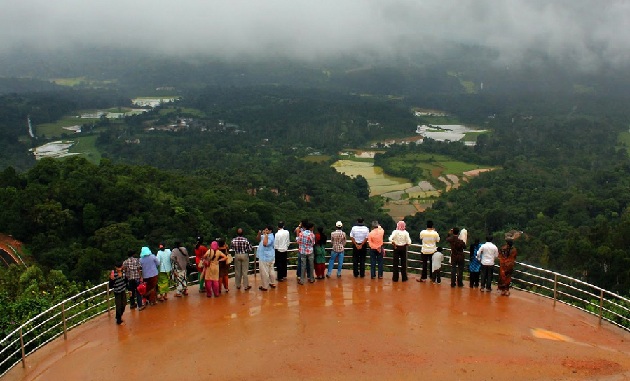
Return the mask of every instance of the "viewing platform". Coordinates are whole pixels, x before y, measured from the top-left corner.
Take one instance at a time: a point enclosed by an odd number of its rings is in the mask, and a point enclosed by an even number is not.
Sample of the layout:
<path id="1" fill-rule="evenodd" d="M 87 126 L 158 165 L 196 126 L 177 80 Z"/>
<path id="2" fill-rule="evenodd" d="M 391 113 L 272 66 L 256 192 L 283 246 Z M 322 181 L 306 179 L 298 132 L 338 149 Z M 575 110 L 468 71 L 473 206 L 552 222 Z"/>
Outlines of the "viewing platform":
<path id="1" fill-rule="evenodd" d="M 344 269 L 342 276 L 299 285 L 294 270 L 290 270 L 288 280 L 265 292 L 258 290 L 261 278 L 250 275 L 251 291 L 237 290 L 231 277 L 230 290 L 217 298 L 208 298 L 192 284 L 187 297 L 174 298 L 172 291 L 169 300 L 141 311 L 127 309 L 123 317 L 125 324 L 117 327 L 113 314 L 102 314 L 70 330 L 65 341 L 62 335 L 26 357 L 25 367 L 18 364 L 1 377 L 1 381 L 60 380 L 235 380 L 539 380 L 630 380 L 630 332 L 572 306 L 522 290 L 513 290 L 510 297 L 501 296 L 494 285 L 491 294 L 466 287 L 450 288 L 450 279 L 444 277 L 441 284 L 415 282 L 417 274 L 410 274 L 409 282 L 392 282 L 392 273 L 385 273 L 384 279 L 370 279 L 369 270 L 364 278 L 353 278 L 352 270 Z"/>

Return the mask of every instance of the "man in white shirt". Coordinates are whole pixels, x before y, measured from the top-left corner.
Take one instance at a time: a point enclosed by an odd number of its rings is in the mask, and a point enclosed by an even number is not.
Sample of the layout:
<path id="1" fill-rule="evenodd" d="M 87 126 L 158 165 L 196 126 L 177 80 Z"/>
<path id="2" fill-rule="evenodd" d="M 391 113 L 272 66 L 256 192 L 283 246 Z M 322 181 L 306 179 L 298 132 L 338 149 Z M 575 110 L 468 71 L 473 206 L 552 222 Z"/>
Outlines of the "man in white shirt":
<path id="1" fill-rule="evenodd" d="M 495 260 L 498 256 L 498 249 L 495 244 L 492 243 L 493 237 L 489 234 L 486 239 L 486 243 L 481 246 L 477 252 L 477 257 L 480 261 L 482 266 L 481 269 L 481 284 L 480 288 L 482 292 L 486 291 L 490 292 L 493 274 L 493 269 Z"/>
<path id="2" fill-rule="evenodd" d="M 275 235 L 274 247 L 275 251 L 275 259 L 277 275 L 277 279 L 280 283 L 286 280 L 287 272 L 287 252 L 290 242 L 290 238 L 289 231 L 284 228 L 284 222 L 280 221 L 278 224 L 278 229 Z"/>
<path id="3" fill-rule="evenodd" d="M 366 243 L 369 232 L 369 228 L 363 224 L 363 218 L 357 218 L 357 224 L 352 227 L 350 235 L 353 245 L 353 274 L 355 278 L 358 277 L 364 278 L 365 274 L 365 262 L 367 251 Z"/>
<path id="4" fill-rule="evenodd" d="M 427 229 L 420 231 L 420 238 L 422 242 L 421 253 L 422 264 L 422 268 L 421 279 L 415 279 L 419 282 L 425 282 L 427 278 L 429 272 L 428 267 L 431 266 L 431 259 L 433 254 L 437 249 L 437 243 L 440 242 L 440 236 L 434 228 L 433 221 L 429 220 L 427 223 Z"/>

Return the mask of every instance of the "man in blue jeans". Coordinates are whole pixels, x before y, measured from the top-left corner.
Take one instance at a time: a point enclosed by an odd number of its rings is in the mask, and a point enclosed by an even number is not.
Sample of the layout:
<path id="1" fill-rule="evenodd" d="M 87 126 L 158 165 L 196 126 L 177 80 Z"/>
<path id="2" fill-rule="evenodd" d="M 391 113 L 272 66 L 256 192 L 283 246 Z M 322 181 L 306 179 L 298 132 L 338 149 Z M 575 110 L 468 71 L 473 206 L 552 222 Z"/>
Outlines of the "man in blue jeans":
<path id="1" fill-rule="evenodd" d="M 370 265 L 371 279 L 375 279 L 377 274 L 377 268 L 378 270 L 378 278 L 381 279 L 383 278 L 383 243 L 384 231 L 379 224 L 378 221 L 372 221 L 372 229 L 368 235 L 367 239 L 370 250 Z"/>
<path id="2" fill-rule="evenodd" d="M 341 277 L 341 273 L 344 259 L 344 249 L 346 242 L 346 234 L 341 230 L 343 226 L 342 221 L 336 221 L 336 230 L 331 233 L 331 244 L 332 248 L 326 278 L 331 276 L 335 261 L 338 259 L 337 277 Z"/>

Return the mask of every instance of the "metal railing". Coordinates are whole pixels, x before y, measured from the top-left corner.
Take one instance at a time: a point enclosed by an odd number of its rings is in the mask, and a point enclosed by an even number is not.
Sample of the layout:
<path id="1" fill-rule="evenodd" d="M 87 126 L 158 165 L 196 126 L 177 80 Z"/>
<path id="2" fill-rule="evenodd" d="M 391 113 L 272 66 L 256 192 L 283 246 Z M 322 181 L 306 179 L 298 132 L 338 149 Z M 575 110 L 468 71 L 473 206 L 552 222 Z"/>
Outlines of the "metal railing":
<path id="1" fill-rule="evenodd" d="M 107 281 L 77 294 L 57 304 L 33 317 L 5 337 L 0 340 L 0 376 L 4 375 L 9 370 L 20 362 L 25 367 L 25 360 L 27 356 L 59 336 L 63 334 L 64 340 L 67 339 L 67 332 L 73 328 L 105 312 L 111 314 L 110 290 Z"/>
<path id="2" fill-rule="evenodd" d="M 30 319 L 8 335 L 0 340 L 0 378 L 21 361 L 24 368 L 27 356 L 51 341 L 63 334 L 65 341 L 69 330 L 89 320 L 106 312 L 111 316 L 113 306 L 108 281 L 71 297 Z M 552 299 L 554 304 L 558 302 L 572 306 L 591 314 L 598 316 L 600 321 L 604 320 L 630 332 L 630 299 L 585 282 L 556 272 L 517 262 L 511 283 L 514 288 Z M 413 244 L 408 247 L 408 274 L 421 274 L 421 258 L 420 245 Z M 444 249 L 445 257 L 441 272 L 445 276 L 450 278 L 449 249 Z M 288 249 L 290 255 L 288 268 L 295 270 L 297 266 L 297 248 Z M 385 271 L 391 271 L 392 266 L 391 249 L 387 246 L 384 262 Z M 352 250 L 347 247 L 343 268 L 347 270 L 352 268 Z M 257 276 L 258 264 L 255 254 L 251 254 L 250 274 Z M 188 275 L 189 283 L 193 284 L 197 282 L 197 274 L 192 270 Z M 369 252 L 366 258 L 366 271 L 370 269 Z M 499 278 L 496 270 L 494 279 Z"/>

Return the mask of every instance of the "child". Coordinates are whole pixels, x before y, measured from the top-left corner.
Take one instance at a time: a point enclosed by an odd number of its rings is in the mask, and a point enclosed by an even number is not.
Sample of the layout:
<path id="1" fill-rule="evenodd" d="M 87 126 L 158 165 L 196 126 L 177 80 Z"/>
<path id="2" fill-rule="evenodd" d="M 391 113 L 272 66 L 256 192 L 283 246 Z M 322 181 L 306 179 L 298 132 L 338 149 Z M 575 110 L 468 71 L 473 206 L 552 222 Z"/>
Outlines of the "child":
<path id="1" fill-rule="evenodd" d="M 122 263 L 115 264 L 115 268 L 110 274 L 109 286 L 112 291 L 113 289 L 115 303 L 116 317 L 116 323 L 119 325 L 123 324 L 122 316 L 125 310 L 127 302 L 127 280 L 123 273 L 122 267 Z"/>
<path id="2" fill-rule="evenodd" d="M 477 258 L 477 254 L 480 247 L 480 241 L 477 237 L 474 242 L 470 247 L 469 269 L 470 275 L 470 288 L 475 288 L 479 287 L 480 274 L 481 266 L 480 260 Z"/>
<path id="3" fill-rule="evenodd" d="M 326 265 L 325 254 L 326 256 L 325 247 L 327 237 L 323 230 L 323 227 L 318 227 L 317 230 L 318 231 L 315 235 L 314 259 L 315 265 L 314 267 L 317 280 L 318 279 L 323 279 L 326 271 Z"/>
<path id="4" fill-rule="evenodd" d="M 432 271 L 431 275 L 432 283 L 441 284 L 441 270 L 442 262 L 444 257 L 442 253 L 442 247 L 437 247 L 437 251 L 433 253 L 432 258 Z"/>

